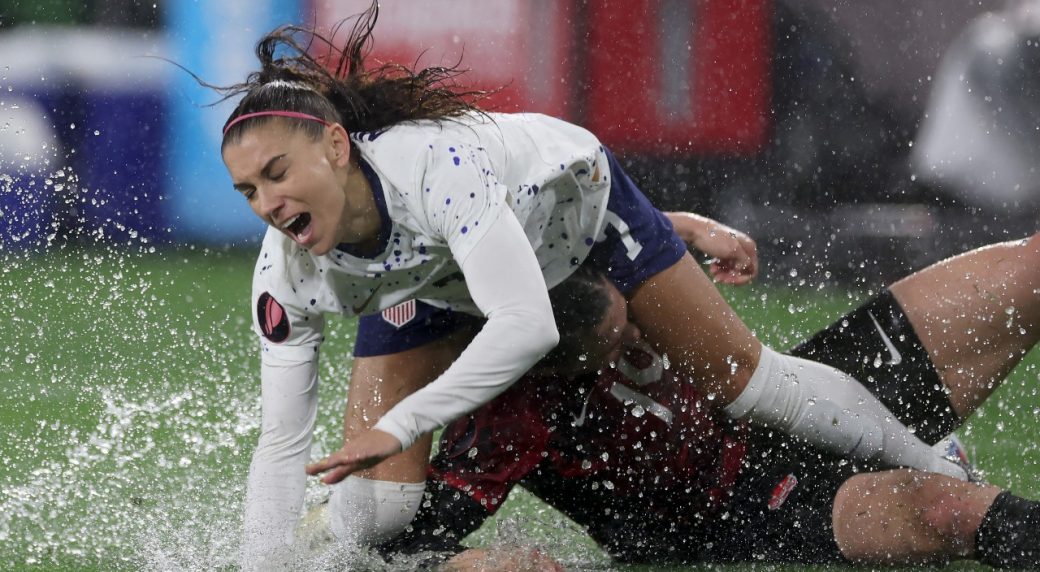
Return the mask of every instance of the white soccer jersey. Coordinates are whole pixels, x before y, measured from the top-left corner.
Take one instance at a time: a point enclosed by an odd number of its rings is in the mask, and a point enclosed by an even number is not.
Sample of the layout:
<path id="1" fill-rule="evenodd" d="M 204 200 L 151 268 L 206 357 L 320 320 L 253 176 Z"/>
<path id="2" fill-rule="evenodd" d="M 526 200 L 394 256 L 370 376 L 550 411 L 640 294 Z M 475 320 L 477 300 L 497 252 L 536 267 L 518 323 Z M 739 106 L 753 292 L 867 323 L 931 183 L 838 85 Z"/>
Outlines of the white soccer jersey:
<path id="1" fill-rule="evenodd" d="M 409 446 L 417 436 L 485 403 L 524 373 L 548 348 L 545 341 L 556 334 L 544 287 L 559 284 L 584 260 L 603 227 L 610 184 L 606 154 L 595 136 L 580 128 L 542 115 L 470 115 L 458 121 L 419 122 L 376 132 L 351 135 L 361 157 L 378 182 L 391 224 L 384 251 L 371 258 L 359 258 L 337 249 L 324 256 L 314 256 L 275 229 L 268 229 L 255 270 L 253 286 L 254 325 L 262 344 L 262 431 L 250 470 L 245 515 L 246 561 L 278 544 L 289 544 L 306 487 L 302 468 L 309 458 L 317 403 L 317 362 L 326 314 L 373 313 L 414 297 L 435 305 L 480 314 L 474 297 L 489 311 L 489 322 L 443 376 L 400 402 L 375 425 Z M 525 234 L 535 253 L 534 261 L 516 242 Z M 462 266 L 475 276 L 479 267 L 479 282 L 463 280 Z M 521 226 L 502 215 L 510 209 Z"/>
<path id="2" fill-rule="evenodd" d="M 511 210 L 523 226 L 550 288 L 566 278 L 587 255 L 602 225 L 609 189 L 607 161 L 599 141 L 584 129 L 549 117 L 534 114 L 468 116 L 463 121 L 427 122 L 396 126 L 381 132 L 355 134 L 351 137 L 361 156 L 378 176 L 392 226 L 385 250 L 374 258 L 358 258 L 337 249 L 324 256 L 314 256 L 274 228 L 268 228 L 253 278 L 254 322 L 266 352 L 298 354 L 300 346 L 312 349 L 322 340 L 323 314 L 371 314 L 412 298 L 479 315 L 471 300 L 458 264 L 504 207 Z M 284 309 L 284 314 L 264 315 L 265 293 Z"/>

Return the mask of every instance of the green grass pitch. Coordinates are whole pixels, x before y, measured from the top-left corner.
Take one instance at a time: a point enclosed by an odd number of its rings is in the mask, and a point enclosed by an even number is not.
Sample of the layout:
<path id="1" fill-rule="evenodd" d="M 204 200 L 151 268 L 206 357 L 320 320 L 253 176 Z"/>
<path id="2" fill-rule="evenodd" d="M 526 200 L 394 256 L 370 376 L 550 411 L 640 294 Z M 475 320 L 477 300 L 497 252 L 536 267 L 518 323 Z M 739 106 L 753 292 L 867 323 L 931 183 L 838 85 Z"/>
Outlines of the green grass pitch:
<path id="1" fill-rule="evenodd" d="M 256 344 L 249 325 L 249 293 L 253 254 L 241 251 L 172 250 L 149 254 L 125 251 L 71 249 L 42 256 L 5 258 L 0 271 L 4 349 L 0 356 L 0 528 L 0 568 L 22 570 L 231 569 L 237 547 L 245 474 L 257 435 L 259 383 Z M 960 434 L 992 481 L 1026 495 L 1040 496 L 1035 444 L 1040 436 L 1037 355 L 1035 351 Z M 828 289 L 757 286 L 723 291 L 764 342 L 783 349 L 826 324 L 866 296 Z M 574 568 L 664 571 L 668 568 L 613 566 L 573 524 L 528 496 L 514 493 L 498 519 L 477 533 L 475 542 L 507 542 L 518 539 L 540 543 Z M 348 320 L 330 320 L 329 342 L 323 351 L 321 401 L 314 456 L 336 447 L 347 382 L 354 324 Z M 322 495 L 321 485 L 310 486 L 310 501 Z"/>

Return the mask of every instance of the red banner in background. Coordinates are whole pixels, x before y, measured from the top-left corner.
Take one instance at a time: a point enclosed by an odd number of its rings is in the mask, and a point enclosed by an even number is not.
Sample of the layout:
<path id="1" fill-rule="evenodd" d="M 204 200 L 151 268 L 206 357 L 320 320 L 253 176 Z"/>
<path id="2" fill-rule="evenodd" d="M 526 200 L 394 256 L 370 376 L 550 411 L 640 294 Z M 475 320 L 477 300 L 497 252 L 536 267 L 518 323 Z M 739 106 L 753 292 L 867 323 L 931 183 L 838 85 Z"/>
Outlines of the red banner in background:
<path id="1" fill-rule="evenodd" d="M 482 102 L 482 107 L 498 111 L 533 111 L 566 118 L 575 79 L 573 71 L 574 38 L 570 26 L 574 11 L 572 1 L 518 0 L 426 0 L 422 2 L 381 2 L 378 22 L 373 35 L 375 44 L 370 61 L 393 62 L 415 67 L 452 66 L 461 61 L 460 68 L 469 70 L 459 80 L 464 86 L 486 90 L 500 90 Z M 339 22 L 360 13 L 370 5 L 369 0 L 312 0 L 320 29 L 327 30 Z M 352 22 L 347 22 L 336 39 L 343 41 Z"/>
<path id="2" fill-rule="evenodd" d="M 382 2 L 371 59 L 422 67 L 433 65 L 451 66 L 461 61 L 461 68 L 470 70 L 459 80 L 465 87 L 502 90 L 483 102 L 485 108 L 506 111 L 538 111 L 584 124 L 614 150 L 648 154 L 745 154 L 757 152 L 768 138 L 771 89 L 772 23 L 769 0 L 473 0 L 427 0 L 423 2 Z M 319 28 L 327 29 L 369 7 L 369 0 L 312 0 Z M 340 41 L 349 30 L 350 22 L 340 32 Z"/>
<path id="3" fill-rule="evenodd" d="M 588 0 L 589 19 L 588 88 L 585 98 L 584 124 L 612 148 L 643 153 L 751 153 L 763 147 L 768 136 L 771 91 L 772 19 L 768 0 Z"/>

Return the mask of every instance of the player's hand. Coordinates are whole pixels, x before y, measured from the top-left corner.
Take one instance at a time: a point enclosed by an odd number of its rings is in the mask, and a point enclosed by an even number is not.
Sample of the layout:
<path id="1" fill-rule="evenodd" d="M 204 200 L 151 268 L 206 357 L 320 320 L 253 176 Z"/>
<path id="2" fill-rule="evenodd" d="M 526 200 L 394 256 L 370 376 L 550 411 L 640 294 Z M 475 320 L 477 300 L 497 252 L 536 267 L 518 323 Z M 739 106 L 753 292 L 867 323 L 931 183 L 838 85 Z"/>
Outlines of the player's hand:
<path id="1" fill-rule="evenodd" d="M 366 469 L 378 464 L 387 458 L 401 452 L 402 448 L 397 438 L 385 432 L 375 429 L 369 429 L 346 443 L 342 448 L 319 461 L 305 466 L 307 474 L 314 476 L 324 473 L 320 480 L 324 483 L 331 485 L 339 482 L 354 472 Z"/>
<path id="2" fill-rule="evenodd" d="M 689 245 L 710 257 L 709 271 L 716 282 L 734 285 L 743 285 L 749 283 L 757 276 L 758 270 L 757 245 L 748 235 L 708 218 L 686 212 L 670 212 L 665 214 L 672 221 L 678 235 Z"/>

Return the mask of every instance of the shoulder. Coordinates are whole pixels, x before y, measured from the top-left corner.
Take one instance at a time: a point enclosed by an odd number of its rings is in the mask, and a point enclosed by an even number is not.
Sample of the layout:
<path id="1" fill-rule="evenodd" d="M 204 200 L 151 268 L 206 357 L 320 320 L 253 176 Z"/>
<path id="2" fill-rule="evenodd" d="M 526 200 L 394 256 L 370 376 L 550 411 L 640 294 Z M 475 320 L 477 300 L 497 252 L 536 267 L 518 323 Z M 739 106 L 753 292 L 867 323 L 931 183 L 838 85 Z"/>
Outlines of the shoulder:
<path id="1" fill-rule="evenodd" d="M 290 305 L 302 290 L 312 288 L 317 277 L 319 265 L 312 255 L 283 234 L 272 228 L 268 228 L 262 243 L 253 271 L 253 297 L 256 298 L 265 292 Z"/>
<path id="2" fill-rule="evenodd" d="M 363 157 L 371 162 L 396 161 L 407 161 L 426 154 L 431 149 L 430 142 L 449 136 L 457 130 L 450 120 L 438 121 L 424 120 L 399 124 L 376 131 L 351 133 L 351 139 Z"/>
<path id="3" fill-rule="evenodd" d="M 490 118 L 479 119 L 475 117 L 466 117 L 436 121 L 417 121 L 398 125 L 376 132 L 355 133 L 351 137 L 361 159 L 368 163 L 379 176 L 390 185 L 390 191 L 408 195 L 412 189 L 419 189 L 426 180 L 454 171 L 468 163 L 485 164 L 487 159 L 482 157 L 486 145 L 484 141 L 494 136 L 488 132 L 491 122 Z M 421 195 L 412 194 L 412 198 L 419 199 Z"/>

